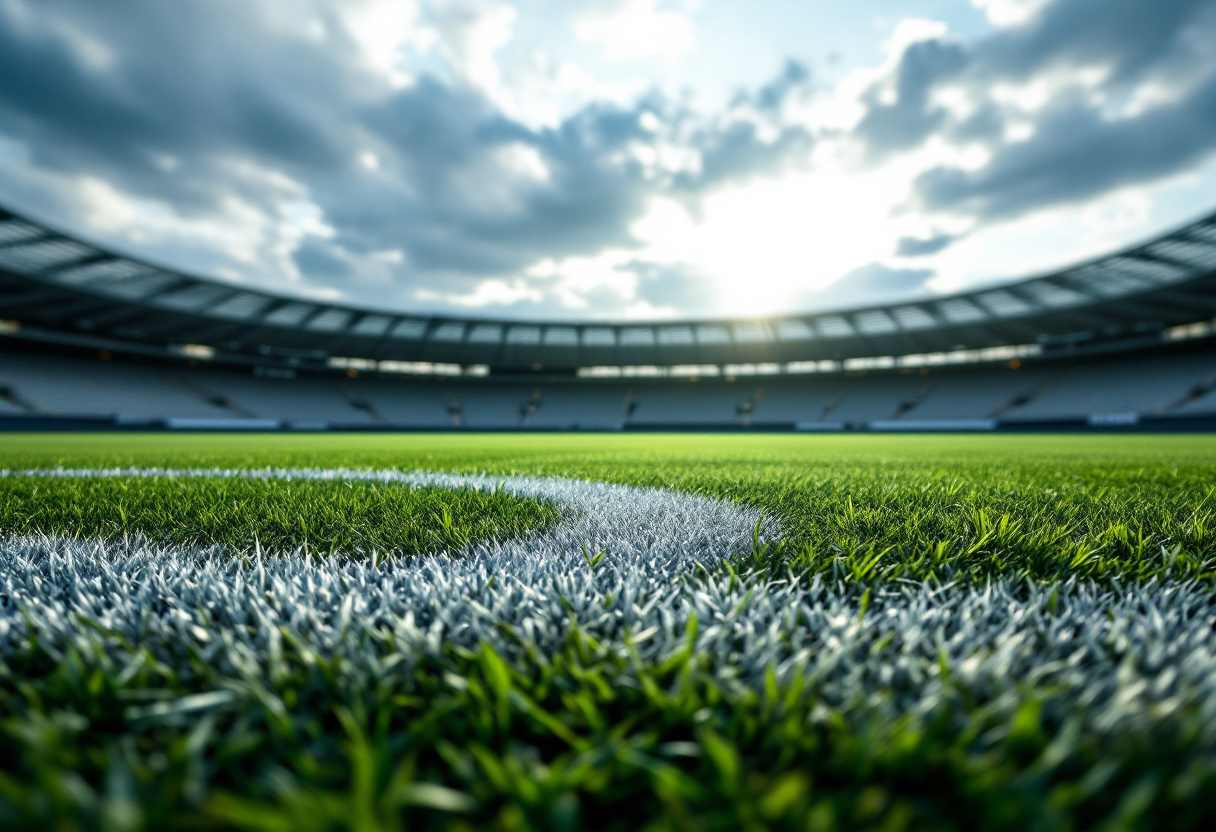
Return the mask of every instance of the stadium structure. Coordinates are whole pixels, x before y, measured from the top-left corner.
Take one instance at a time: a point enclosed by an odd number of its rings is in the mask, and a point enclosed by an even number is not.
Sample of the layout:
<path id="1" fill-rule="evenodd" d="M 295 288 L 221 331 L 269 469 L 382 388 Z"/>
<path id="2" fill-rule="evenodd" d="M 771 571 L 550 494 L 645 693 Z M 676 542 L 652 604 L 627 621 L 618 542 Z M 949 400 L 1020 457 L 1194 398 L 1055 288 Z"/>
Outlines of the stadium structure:
<path id="1" fill-rule="evenodd" d="M 496 430 L 1065 430 L 1070 429 L 1209 430 L 1216 422 L 1216 214 L 1156 239 L 1057 272 L 948 296 L 816 313 L 758 318 L 613 323 L 532 321 L 399 313 L 285 296 L 183 274 L 91 245 L 17 213 L 0 209 L 0 429 Z"/>

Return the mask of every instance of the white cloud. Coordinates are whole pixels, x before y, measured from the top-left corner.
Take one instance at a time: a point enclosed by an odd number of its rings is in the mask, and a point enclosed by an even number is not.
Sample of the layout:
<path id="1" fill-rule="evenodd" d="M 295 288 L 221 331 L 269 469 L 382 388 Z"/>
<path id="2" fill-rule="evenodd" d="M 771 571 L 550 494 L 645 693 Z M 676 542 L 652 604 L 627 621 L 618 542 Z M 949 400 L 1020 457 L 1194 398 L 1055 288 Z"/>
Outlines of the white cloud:
<path id="1" fill-rule="evenodd" d="M 694 43 L 692 22 L 687 14 L 660 7 L 659 0 L 624 0 L 609 14 L 590 14 L 576 24 L 576 36 L 583 42 L 600 44 L 610 60 L 634 60 L 658 57 L 673 58 L 692 50 Z"/>
<path id="2" fill-rule="evenodd" d="M 911 45 L 921 42 L 943 38 L 948 34 L 948 25 L 943 21 L 921 18 L 905 18 L 897 22 L 888 38 L 882 45 L 888 61 L 887 66 L 891 66 L 892 62 L 898 60 Z"/>
<path id="3" fill-rule="evenodd" d="M 206 218 L 184 217 L 156 202 L 135 198 L 94 177 L 83 177 L 69 184 L 84 224 L 96 235 L 118 241 L 119 246 L 138 250 L 159 261 L 183 263 L 194 258 L 203 264 L 202 270 L 238 282 L 247 282 L 272 275 L 278 280 L 288 277 L 296 280 L 299 276 L 289 255 L 307 234 L 325 234 L 317 208 L 298 201 L 286 206 L 282 217 L 269 217 L 258 208 L 235 198 L 226 201 L 223 213 Z"/>
<path id="4" fill-rule="evenodd" d="M 1030 21 L 1045 7 L 1050 4 L 1051 0 L 971 0 L 972 5 L 984 11 L 990 23 L 994 26 L 1002 28 L 1018 26 Z"/>
<path id="5" fill-rule="evenodd" d="M 365 58 L 372 67 L 389 79 L 394 86 L 404 86 L 413 79 L 404 69 L 407 50 L 418 46 L 423 35 L 419 30 L 419 5 L 412 0 L 358 0 L 342 4 L 342 17 L 348 32 L 361 48 Z M 324 37 L 325 28 L 322 23 L 311 21 L 309 31 L 310 38 Z"/>
<path id="6" fill-rule="evenodd" d="M 502 167 L 516 178 L 535 183 L 544 183 L 549 181 L 551 177 L 551 171 L 539 151 L 534 146 L 516 142 L 501 147 L 496 154 Z"/>
<path id="7" fill-rule="evenodd" d="M 432 290 L 418 290 L 414 296 L 419 300 L 431 302 L 438 301 L 456 306 L 470 308 L 479 308 L 495 306 L 509 306 L 523 302 L 540 302 L 544 296 L 539 288 L 522 279 L 507 280 L 498 278 L 493 278 L 480 281 L 472 291 L 465 293 L 443 293 Z"/>
<path id="8" fill-rule="evenodd" d="M 459 76 L 494 99 L 500 94 L 501 74 L 496 53 L 511 41 L 517 13 L 514 7 L 506 4 L 481 0 L 432 0 L 428 4 L 428 19 L 435 34 L 436 43 Z"/>
<path id="9" fill-rule="evenodd" d="M 628 265 L 638 257 L 636 252 L 620 249 L 609 249 L 592 256 L 543 259 L 528 269 L 528 275 L 543 282 L 549 295 L 557 299 L 561 306 L 567 309 L 585 310 L 589 308 L 591 296 L 610 297 L 619 303 L 637 300 L 638 276 Z"/>

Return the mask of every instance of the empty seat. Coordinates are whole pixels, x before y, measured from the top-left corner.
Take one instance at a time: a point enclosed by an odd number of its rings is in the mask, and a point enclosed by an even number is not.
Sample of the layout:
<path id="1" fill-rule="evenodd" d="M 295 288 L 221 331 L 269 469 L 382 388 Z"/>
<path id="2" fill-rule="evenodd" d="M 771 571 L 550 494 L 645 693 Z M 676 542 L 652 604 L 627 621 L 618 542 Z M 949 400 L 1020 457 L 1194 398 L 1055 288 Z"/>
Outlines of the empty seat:
<path id="1" fill-rule="evenodd" d="M 725 379 L 548 379 L 544 380 L 403 378 L 372 375 L 302 374 L 294 378 L 265 378 L 241 367 L 205 364 L 197 367 L 8 351 L 0 351 L 0 416 L 111 417 L 130 420 L 250 418 L 280 422 L 359 427 L 445 428 L 460 425 L 478 429 L 613 429 L 629 426 L 675 427 L 818 424 L 833 426 L 963 420 L 1053 421 L 1128 414 L 1192 416 L 1216 414 L 1216 350 L 1077 361 L 1029 362 L 1018 370 L 999 365 L 936 367 L 926 371 L 741 377 L 732 382 Z"/>

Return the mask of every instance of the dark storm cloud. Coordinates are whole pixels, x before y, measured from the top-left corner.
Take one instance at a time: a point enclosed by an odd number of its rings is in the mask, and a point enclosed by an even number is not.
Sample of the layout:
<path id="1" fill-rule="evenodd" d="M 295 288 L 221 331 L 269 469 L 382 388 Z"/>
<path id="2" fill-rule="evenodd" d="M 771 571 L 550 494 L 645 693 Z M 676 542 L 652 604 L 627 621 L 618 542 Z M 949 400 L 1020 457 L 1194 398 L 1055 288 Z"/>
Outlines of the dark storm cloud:
<path id="1" fill-rule="evenodd" d="M 804 151 L 810 138 L 798 130 L 779 130 L 775 140 L 762 142 L 753 123 L 696 124 L 675 105 L 654 95 L 629 106 L 591 104 L 551 129 L 534 128 L 510 119 L 479 90 L 456 79 L 422 74 L 409 86 L 396 90 L 367 66 L 330 3 L 184 2 L 10 0 L 0 4 L 0 133 L 29 147 L 31 168 L 65 177 L 100 179 L 125 195 L 154 201 L 185 217 L 223 216 L 236 199 L 273 219 L 293 200 L 316 204 L 333 235 L 307 238 L 291 256 L 302 271 L 322 285 L 358 278 L 357 261 L 380 252 L 400 251 L 395 292 L 429 289 L 452 293 L 470 292 L 486 275 L 510 275 L 543 258 L 595 254 L 608 247 L 635 244 L 629 230 L 654 194 L 671 191 L 693 199 L 710 188 L 780 167 L 786 158 Z M 680 176 L 645 170 L 630 147 L 657 143 L 677 127 L 703 157 L 701 171 Z M 805 69 L 792 63 L 771 83 L 747 98 L 753 108 L 772 111 L 808 79 Z M 82 221 L 70 193 L 44 197 L 68 224 Z M 660 118 L 661 132 L 641 126 L 645 112 Z"/>
<path id="2" fill-rule="evenodd" d="M 1088 199 L 1119 187 L 1151 181 L 1190 168 L 1216 150 L 1216 8 L 1212 0 L 1055 0 L 1025 24 L 1000 30 L 984 40 L 965 46 L 940 39 L 913 44 L 903 55 L 892 79 L 871 89 L 863 96 L 868 108 L 856 132 L 874 158 L 917 147 L 933 135 L 985 144 L 991 153 L 991 161 L 975 170 L 947 165 L 925 172 L 915 184 L 915 204 L 922 209 L 970 214 L 983 221 L 1012 218 L 1040 208 Z M 1105 73 L 1097 88 L 1060 96 L 1016 118 L 1032 128 L 1030 139 L 1006 139 L 1011 110 L 991 97 L 997 86 L 1022 84 L 1038 79 L 1076 78 L 1078 72 L 1095 69 Z M 977 109 L 963 120 L 953 115 L 933 95 L 948 85 L 963 90 Z M 1118 114 L 1148 83 L 1173 93 L 1177 98 L 1149 104 L 1129 115 Z"/>

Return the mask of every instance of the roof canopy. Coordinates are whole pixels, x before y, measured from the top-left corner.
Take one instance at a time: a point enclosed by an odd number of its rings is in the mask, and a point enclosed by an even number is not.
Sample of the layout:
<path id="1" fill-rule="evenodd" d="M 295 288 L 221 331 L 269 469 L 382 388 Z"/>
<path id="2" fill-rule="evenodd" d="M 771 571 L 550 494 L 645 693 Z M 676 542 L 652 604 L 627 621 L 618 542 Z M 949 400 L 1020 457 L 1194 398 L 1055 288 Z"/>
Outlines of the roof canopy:
<path id="1" fill-rule="evenodd" d="M 818 360 L 978 349 L 1072 338 L 1117 338 L 1216 317 L 1216 214 L 1147 243 L 1053 273 L 982 290 L 922 300 L 819 313 L 739 319 L 706 319 L 649 323 L 551 322 L 396 313 L 278 295 L 167 270 L 83 242 L 0 208 L 0 316 L 68 334 L 87 334 L 151 345 L 204 344 L 222 351 L 267 356 L 347 356 L 381 360 L 439 362 L 509 369 L 558 369 L 598 365 L 707 365 Z"/>

